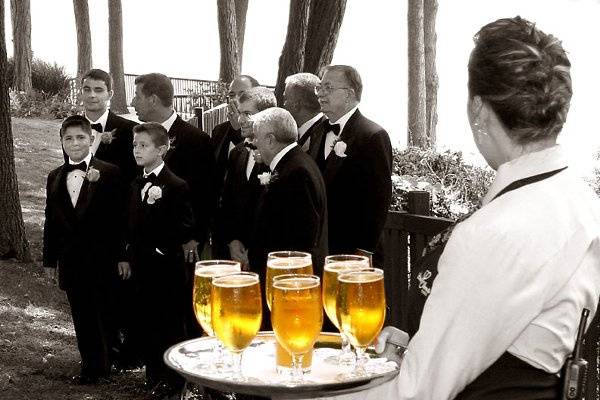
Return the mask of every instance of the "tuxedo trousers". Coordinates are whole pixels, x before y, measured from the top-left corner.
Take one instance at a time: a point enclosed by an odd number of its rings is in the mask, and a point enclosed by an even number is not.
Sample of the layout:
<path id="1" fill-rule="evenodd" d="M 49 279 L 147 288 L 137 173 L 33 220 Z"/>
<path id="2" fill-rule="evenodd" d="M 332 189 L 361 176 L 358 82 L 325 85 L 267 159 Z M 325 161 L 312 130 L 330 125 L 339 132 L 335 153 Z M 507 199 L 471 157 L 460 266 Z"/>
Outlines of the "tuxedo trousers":
<path id="1" fill-rule="evenodd" d="M 81 374 L 93 378 L 105 377 L 109 375 L 111 363 L 110 356 L 111 334 L 113 330 L 111 320 L 112 301 L 108 285 L 99 284 L 89 285 L 82 285 L 68 288 L 65 290 L 70 306 L 79 351 L 81 358 Z"/>
<path id="2" fill-rule="evenodd" d="M 174 386 L 183 385 L 183 380 L 178 374 L 167 367 L 163 360 L 164 352 L 171 346 L 186 339 L 185 332 L 184 318 L 185 302 L 187 289 L 183 262 L 181 257 L 160 255 L 153 251 L 149 251 L 134 261 L 134 272 L 139 276 L 140 292 L 138 307 L 142 329 L 143 345 L 143 356 L 146 367 L 146 378 L 150 381 L 164 380 Z"/>

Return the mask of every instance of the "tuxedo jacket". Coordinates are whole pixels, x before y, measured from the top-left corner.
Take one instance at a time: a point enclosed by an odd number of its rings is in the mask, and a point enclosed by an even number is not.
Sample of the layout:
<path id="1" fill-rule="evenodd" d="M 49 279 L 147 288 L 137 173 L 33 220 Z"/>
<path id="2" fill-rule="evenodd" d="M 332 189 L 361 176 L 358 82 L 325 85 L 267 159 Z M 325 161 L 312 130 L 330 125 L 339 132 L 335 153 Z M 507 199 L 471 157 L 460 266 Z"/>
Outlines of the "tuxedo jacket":
<path id="1" fill-rule="evenodd" d="M 66 184 L 68 173 L 63 165 L 50 172 L 47 181 L 47 193 L 43 241 L 43 267 L 58 268 L 59 285 L 64 290 L 102 282 L 107 283 L 112 279 L 116 278 L 118 270 L 117 266 L 123 244 L 123 222 L 125 214 L 125 192 L 119 168 L 113 165 L 92 157 L 89 165 L 99 171 L 99 179 L 93 183 L 85 178 L 75 207 L 73 207 Z"/>
<path id="2" fill-rule="evenodd" d="M 226 245 L 233 240 L 239 240 L 248 248 L 253 231 L 256 209 L 262 188 L 258 179 L 258 175 L 269 170 L 267 166 L 261 163 L 255 163 L 249 179 L 246 174 L 246 168 L 248 160 L 252 156 L 249 149 L 240 142 L 230 153 L 217 225 L 220 231 L 218 235 Z"/>
<path id="3" fill-rule="evenodd" d="M 123 118 L 110 111 L 109 111 L 105 127 L 103 132 L 109 132 L 113 131 L 113 139 L 111 143 L 100 143 L 95 155 L 99 159 L 114 164 L 120 168 L 122 176 L 126 182 L 131 182 L 138 174 L 139 168 L 136 163 L 133 153 L 133 134 L 132 130 L 136 122 Z"/>
<path id="4" fill-rule="evenodd" d="M 234 129 L 229 121 L 227 121 L 214 127 L 211 137 L 211 144 L 213 148 L 216 162 L 215 169 L 215 192 L 217 196 L 221 195 L 223 187 L 225 174 L 226 175 L 229 156 L 229 150 L 230 144 L 237 145 L 242 141 L 241 130 Z"/>
<path id="5" fill-rule="evenodd" d="M 321 148 L 323 144 L 322 143 L 325 139 L 325 134 L 323 126 L 324 116 L 323 116 L 313 124 L 298 141 L 299 146 L 302 147 L 306 141 L 310 139 L 309 146 L 308 150 L 306 151 L 316 162 L 318 157 L 318 152 Z"/>
<path id="6" fill-rule="evenodd" d="M 132 263 L 133 273 L 139 276 L 143 276 L 157 272 L 148 270 L 152 266 L 165 269 L 165 273 L 181 277 L 183 273 L 183 262 L 182 245 L 194 237 L 194 220 L 190 196 L 190 191 L 186 182 L 177 176 L 165 165 L 154 182 L 148 189 L 149 191 L 154 186 L 160 188 L 161 196 L 151 205 L 148 201 L 148 195 L 142 196 L 142 188 L 146 185 L 141 177 L 136 178 L 131 185 L 129 197 L 129 205 L 128 226 L 126 238 L 127 245 L 126 258 Z M 169 271 L 168 267 L 178 269 Z"/>
<path id="7" fill-rule="evenodd" d="M 294 250 L 308 252 L 312 254 L 314 274 L 321 276 L 323 261 L 328 252 L 328 242 L 327 200 L 324 181 L 316 164 L 298 145 L 283 156 L 271 174 L 271 181 L 262 193 L 259 203 L 253 240 L 249 250 L 249 257 L 251 268 L 265 273 L 268 252 L 280 250 Z"/>
<path id="8" fill-rule="evenodd" d="M 165 163 L 174 174 L 185 181 L 189 187 L 195 222 L 194 237 L 199 243 L 201 248 L 206 239 L 211 216 L 216 208 L 216 199 L 213 188 L 213 179 L 215 160 L 209 136 L 197 128 L 184 121 L 179 115 L 168 132 L 171 142 L 171 146 L 164 158 Z"/>
<path id="9" fill-rule="evenodd" d="M 392 190 L 391 174 L 392 170 L 392 153 L 390 140 L 386 131 L 377 124 L 364 117 L 357 109 L 343 128 L 339 138 L 346 143 L 346 157 L 340 157 L 332 150 L 324 164 L 323 174 L 327 190 L 329 217 L 329 254 L 355 253 L 357 247 L 374 253 L 378 245 L 390 205 Z M 319 151 L 322 155 L 325 139 Z M 378 256 L 380 262 L 382 254 Z"/>

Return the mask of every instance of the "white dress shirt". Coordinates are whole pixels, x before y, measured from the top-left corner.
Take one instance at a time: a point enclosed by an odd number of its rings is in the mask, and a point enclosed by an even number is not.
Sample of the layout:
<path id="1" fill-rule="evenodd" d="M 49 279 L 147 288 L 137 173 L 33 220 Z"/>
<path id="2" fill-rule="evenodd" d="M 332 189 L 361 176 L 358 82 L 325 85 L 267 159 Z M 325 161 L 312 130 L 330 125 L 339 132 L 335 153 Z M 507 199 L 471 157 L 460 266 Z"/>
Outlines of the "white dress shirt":
<path id="1" fill-rule="evenodd" d="M 315 116 L 304 123 L 299 127 L 298 128 L 298 141 L 302 138 L 305 133 L 319 120 L 320 120 L 324 113 L 320 112 L 315 115 Z M 302 148 L 303 151 L 307 151 L 309 149 L 310 145 L 310 139 L 309 137 L 303 145 Z"/>
<path id="2" fill-rule="evenodd" d="M 67 175 L 66 182 L 67 188 L 73 207 L 75 207 L 86 175 L 86 171 L 76 170 L 70 171 Z M 89 153 L 82 161 L 85 161 L 88 168 L 89 169 L 90 162 L 93 154 Z M 79 163 L 72 161 L 69 157 L 68 163 L 72 165 Z"/>
<path id="3" fill-rule="evenodd" d="M 249 153 L 246 166 L 246 174 L 247 180 L 249 180 L 253 169 L 255 165 L 256 161 L 255 160 L 255 151 L 254 149 L 246 148 L 246 149 Z M 246 143 L 252 143 L 252 140 L 251 140 L 247 138 L 243 140 Z"/>
<path id="4" fill-rule="evenodd" d="M 157 178 L 165 165 L 164 160 L 162 163 L 152 170 L 153 171 L 147 172 L 144 168 L 143 177 L 146 178 L 151 174 L 154 173 Z M 148 181 L 144 186 L 141 191 L 141 198 L 144 199 L 144 197 L 147 191 L 151 186 L 152 184 Z"/>
<path id="5" fill-rule="evenodd" d="M 166 130 L 168 133 L 171 128 L 173 124 L 177 118 L 178 114 L 174 111 L 173 111 L 169 118 L 161 123 L 161 124 Z"/>
<path id="6" fill-rule="evenodd" d="M 358 108 L 358 104 L 337 120 L 338 121 L 331 122 L 331 124 L 339 124 L 340 128 L 339 135 L 341 135 L 346 124 L 351 117 L 356 111 Z M 339 136 L 334 134 L 331 130 L 326 135 L 325 141 L 324 152 L 325 160 L 328 156 L 333 148 L 333 143 Z"/>
<path id="7" fill-rule="evenodd" d="M 341 399 L 400 399 L 441 400 L 453 398 L 501 356 L 506 351 L 533 366 L 551 373 L 557 373 L 574 347 L 581 312 L 584 307 L 591 311 L 588 323 L 593 319 L 600 294 L 600 201 L 591 189 L 568 169 L 549 178 L 511 191 L 491 201 L 496 194 L 510 183 L 522 178 L 558 169 L 567 165 L 560 145 L 548 149 L 523 156 L 500 167 L 482 208 L 455 228 L 439 261 L 438 274 L 424 308 L 419 330 L 411 340 L 397 378 L 379 387 L 352 395 L 334 397 Z"/>
<path id="8" fill-rule="evenodd" d="M 92 121 L 86 114 L 85 117 L 91 124 L 100 124 L 102 127 L 102 132 L 100 132 L 94 131 L 94 140 L 90 149 L 91 155 L 96 153 L 101 141 L 101 137 L 106 128 L 107 118 L 108 118 L 109 110 L 107 109 L 96 121 Z"/>
<path id="9" fill-rule="evenodd" d="M 280 161 L 285 155 L 286 154 L 295 147 L 296 147 L 297 143 L 293 142 L 281 150 L 275 155 L 270 164 L 270 171 L 274 171 L 277 165 Z"/>

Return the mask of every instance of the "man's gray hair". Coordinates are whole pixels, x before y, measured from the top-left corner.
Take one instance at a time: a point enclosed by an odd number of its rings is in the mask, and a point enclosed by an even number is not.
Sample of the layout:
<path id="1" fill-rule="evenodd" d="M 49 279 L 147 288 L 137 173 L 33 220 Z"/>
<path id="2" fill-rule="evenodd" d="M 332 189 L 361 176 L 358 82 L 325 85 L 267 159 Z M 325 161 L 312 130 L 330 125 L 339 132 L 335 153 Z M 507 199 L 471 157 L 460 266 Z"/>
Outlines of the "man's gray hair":
<path id="1" fill-rule="evenodd" d="M 348 86 L 353 90 L 357 101 L 361 101 L 363 86 L 361 77 L 357 70 L 354 67 L 346 65 L 328 65 L 323 68 L 321 72 L 321 78 L 327 71 L 341 72 L 347 82 Z"/>
<path id="2" fill-rule="evenodd" d="M 315 93 L 315 88 L 321 83 L 320 79 L 316 75 L 309 73 L 298 73 L 288 76 L 285 80 L 285 85 L 287 90 L 294 90 L 297 94 L 302 108 L 315 113 L 320 111 L 320 105 L 317 97 Z"/>
<path id="3" fill-rule="evenodd" d="M 252 116 L 253 128 L 256 131 L 262 129 L 269 133 L 273 134 L 278 143 L 289 144 L 296 141 L 298 136 L 297 126 L 295 121 L 291 114 L 285 109 L 277 107 L 271 107 Z"/>
<path id="4" fill-rule="evenodd" d="M 254 87 L 244 91 L 240 96 L 239 101 L 241 103 L 248 101 L 253 101 L 257 107 L 258 111 L 262 111 L 268 108 L 277 106 L 277 101 L 275 96 L 272 90 L 266 87 L 258 86 L 259 87 Z"/>

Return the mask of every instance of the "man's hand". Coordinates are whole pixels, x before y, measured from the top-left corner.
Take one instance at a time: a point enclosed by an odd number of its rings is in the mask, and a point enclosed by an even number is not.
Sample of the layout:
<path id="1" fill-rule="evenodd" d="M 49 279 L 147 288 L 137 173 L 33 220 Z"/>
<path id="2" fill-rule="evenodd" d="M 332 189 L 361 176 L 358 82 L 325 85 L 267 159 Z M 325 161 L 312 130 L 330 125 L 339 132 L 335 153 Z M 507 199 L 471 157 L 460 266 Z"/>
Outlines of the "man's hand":
<path id="1" fill-rule="evenodd" d="M 238 120 L 239 118 L 239 110 L 238 110 L 236 102 L 232 99 L 230 99 L 228 103 L 228 109 L 227 116 L 230 123 L 235 130 L 240 130 L 240 125 Z"/>
<path id="2" fill-rule="evenodd" d="M 122 280 L 126 280 L 130 278 L 131 276 L 131 268 L 129 262 L 119 262 L 118 265 L 118 273 Z"/>
<path id="3" fill-rule="evenodd" d="M 392 326 L 385 326 L 376 339 L 375 348 L 376 353 L 385 357 L 391 361 L 395 361 L 399 366 L 404 355 L 404 351 L 408 345 L 409 341 L 409 336 L 407 333 Z"/>
<path id="4" fill-rule="evenodd" d="M 51 283 L 55 284 L 57 283 L 56 276 L 56 272 L 57 272 L 56 268 L 49 268 L 45 267 L 44 270 L 46 276 L 51 282 Z"/>
<path id="5" fill-rule="evenodd" d="M 184 259 L 187 263 L 188 262 L 194 263 L 199 260 L 199 257 L 197 249 L 199 243 L 193 239 L 188 242 L 182 245 L 182 246 L 184 253 Z"/>
<path id="6" fill-rule="evenodd" d="M 240 240 L 234 240 L 228 244 L 232 260 L 237 261 L 241 263 L 242 270 L 247 271 L 249 267 L 248 251 Z"/>

